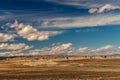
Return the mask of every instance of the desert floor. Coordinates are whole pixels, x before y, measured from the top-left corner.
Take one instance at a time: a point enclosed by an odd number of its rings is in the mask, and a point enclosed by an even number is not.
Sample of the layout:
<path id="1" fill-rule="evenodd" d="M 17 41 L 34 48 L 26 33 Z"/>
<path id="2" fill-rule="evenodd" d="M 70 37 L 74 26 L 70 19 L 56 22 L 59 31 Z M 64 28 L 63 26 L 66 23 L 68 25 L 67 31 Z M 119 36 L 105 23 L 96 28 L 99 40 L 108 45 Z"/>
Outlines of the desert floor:
<path id="1" fill-rule="evenodd" d="M 40 60 L 36 61 L 27 61 L 29 62 L 21 61 L 0 61 L 0 80 L 120 80 L 120 59 L 82 59 L 80 60 L 66 60 L 48 61 L 43 60 L 43 62 L 42 64 Z"/>

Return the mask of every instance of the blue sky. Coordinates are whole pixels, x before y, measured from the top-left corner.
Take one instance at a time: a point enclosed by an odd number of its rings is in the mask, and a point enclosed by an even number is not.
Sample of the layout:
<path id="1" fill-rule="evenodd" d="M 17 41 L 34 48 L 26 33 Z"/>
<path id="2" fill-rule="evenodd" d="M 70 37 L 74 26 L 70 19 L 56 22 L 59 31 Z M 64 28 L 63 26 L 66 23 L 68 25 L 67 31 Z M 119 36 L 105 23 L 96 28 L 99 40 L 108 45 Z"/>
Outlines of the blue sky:
<path id="1" fill-rule="evenodd" d="M 92 55 L 99 54 L 97 55 L 106 54 L 119 54 L 120 38 L 119 36 L 120 32 L 120 4 L 119 0 L 96 0 L 98 1 L 92 0 L 1 0 L 0 7 L 0 54 L 4 56 L 24 55 L 27 54 L 36 55 L 43 54 L 41 55 L 51 54 L 82 55 Z"/>

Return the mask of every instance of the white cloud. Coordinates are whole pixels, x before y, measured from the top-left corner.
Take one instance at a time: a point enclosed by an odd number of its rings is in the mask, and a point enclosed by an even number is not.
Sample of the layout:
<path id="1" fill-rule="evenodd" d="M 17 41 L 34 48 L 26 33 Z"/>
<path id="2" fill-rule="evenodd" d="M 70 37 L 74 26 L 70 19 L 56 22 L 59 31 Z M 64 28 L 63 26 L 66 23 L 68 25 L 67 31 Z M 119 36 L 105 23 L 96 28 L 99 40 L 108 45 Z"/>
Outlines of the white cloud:
<path id="1" fill-rule="evenodd" d="M 49 53 L 50 54 L 66 54 L 66 51 L 67 53 L 72 45 L 72 43 L 68 43 L 64 44 L 55 46 L 52 47 Z"/>
<path id="2" fill-rule="evenodd" d="M 28 24 L 29 23 L 34 25 L 34 24 L 37 26 L 31 26 L 35 29 L 39 29 L 48 28 L 54 27 L 52 28 L 74 28 L 79 27 L 77 28 L 81 27 L 79 28 L 84 27 L 92 27 L 106 25 L 116 25 L 120 24 L 120 14 L 116 13 L 114 14 L 110 13 L 112 14 L 104 14 L 94 15 L 90 15 L 76 16 L 78 17 L 72 16 L 73 17 L 69 16 L 61 17 L 55 17 L 57 16 L 52 17 L 50 16 L 49 18 L 45 16 L 41 17 L 39 14 L 36 18 L 36 15 L 34 14 L 31 15 L 35 17 L 34 18 L 30 16 L 27 16 L 27 15 L 23 17 L 19 17 L 18 19 Z M 10 27 L 16 28 L 15 25 L 18 26 L 19 26 L 19 28 L 24 26 L 28 26 L 22 23 L 18 24 L 18 23 L 15 24 L 15 23 Z M 90 12 L 94 13 L 95 12 L 97 11 L 95 10 L 94 10 L 95 8 Z M 41 32 L 40 30 L 39 32 Z"/>
<path id="3" fill-rule="evenodd" d="M 41 49 L 33 50 L 29 52 L 29 55 L 48 55 L 46 54 L 53 55 L 61 55 L 62 53 L 62 55 L 66 54 L 70 54 L 72 52 L 70 52 L 72 48 L 72 43 L 67 43 L 65 44 L 60 44 L 52 46 L 51 48 L 47 47 Z"/>
<path id="4" fill-rule="evenodd" d="M 107 45 L 93 50 L 92 49 L 92 53 L 98 55 L 108 55 L 111 54 L 109 55 L 113 54 L 120 54 L 119 51 L 120 53 L 120 51 L 119 47 L 110 45 Z"/>
<path id="5" fill-rule="evenodd" d="M 46 18 L 48 19 L 44 18 L 41 18 L 39 17 L 33 21 L 32 20 L 31 18 L 28 23 L 34 24 L 38 24 L 37 25 L 33 27 L 33 26 L 31 27 L 35 29 L 52 28 L 50 27 L 55 28 L 74 28 L 79 27 L 77 28 L 86 27 L 93 27 L 105 25 L 116 25 L 120 24 L 120 14 L 116 13 L 117 14 L 103 14 L 95 15 L 83 16 L 71 17 L 65 16 L 67 17 L 58 17 Z M 12 26 L 15 25 L 18 27 L 19 25 L 19 28 L 25 26 L 29 26 L 22 23 L 18 24 L 18 23 L 16 24 L 14 24 L 10 27 L 14 27 Z M 40 30 L 39 32 L 41 32 Z M 26 21 L 27 23 L 27 20 Z"/>
<path id="6" fill-rule="evenodd" d="M 90 1 L 82 0 L 45 0 L 48 1 L 60 4 L 69 5 L 77 7 L 85 7 L 86 8 L 95 6 L 93 7 L 98 6 L 101 4 L 96 3 L 95 5 L 95 1 L 89 0 Z M 97 4 L 97 5 L 96 6 L 96 4 Z"/>
<path id="7" fill-rule="evenodd" d="M 104 46 L 95 50 L 95 51 L 100 52 L 100 51 L 109 50 L 113 48 L 113 46 L 111 45 L 108 45 Z"/>
<path id="8" fill-rule="evenodd" d="M 26 54 L 22 53 L 22 51 L 20 50 L 16 51 L 12 51 L 6 52 L 0 52 L 0 56 L 7 56 L 5 57 L 10 56 L 22 56 Z"/>
<path id="9" fill-rule="evenodd" d="M 14 24 L 10 24 L 12 25 L 9 27 L 14 28 L 15 28 L 17 32 L 18 35 L 28 40 L 28 41 L 39 40 L 39 41 L 48 40 L 49 38 L 49 37 L 57 35 L 62 33 L 64 31 L 39 31 L 35 28 L 34 28 L 30 25 L 26 25 L 22 23 L 19 24 L 16 20 Z"/>
<path id="10" fill-rule="evenodd" d="M 77 54 L 75 55 L 109 55 L 116 54 L 120 54 L 119 51 L 120 53 L 120 48 L 116 46 L 108 45 L 104 46 L 103 46 L 99 48 L 94 49 L 96 48 L 93 49 L 88 47 L 84 47 L 82 48 L 76 49 Z"/>
<path id="11" fill-rule="evenodd" d="M 5 50 L 3 49 L 8 50 L 13 50 L 9 52 L 6 52 L 0 53 L 0 56 L 13 56 L 28 55 L 109 55 L 116 54 L 120 54 L 119 51 L 120 53 L 120 48 L 119 46 L 115 46 L 109 45 L 103 46 L 99 48 L 96 48 L 92 49 L 94 48 L 84 47 L 78 48 L 74 47 L 72 43 L 58 44 L 56 46 L 56 44 L 50 47 L 46 47 L 39 49 L 31 50 L 27 53 L 22 53 L 22 51 L 28 49 L 32 48 L 32 46 L 30 46 L 23 44 L 14 44 L 8 45 L 10 44 L 6 44 L 2 43 L 4 44 L 0 44 L 0 50 Z"/>
<path id="12" fill-rule="evenodd" d="M 84 48 L 80 48 L 79 47 L 78 52 L 88 52 L 90 49 L 87 47 L 82 47 Z"/>
<path id="13" fill-rule="evenodd" d="M 45 0 L 48 1 L 55 2 L 55 3 L 67 5 L 74 6 L 77 8 L 88 8 L 89 9 L 89 13 L 104 13 L 102 12 L 112 10 L 119 9 L 120 9 L 120 4 L 119 0 L 96 0 L 98 1 L 92 0 L 88 0 L 90 1 L 84 0 L 63 0 L 65 1 L 59 0 Z"/>
<path id="14" fill-rule="evenodd" d="M 41 27 L 44 28 L 52 28 L 50 27 L 59 28 L 68 28 L 83 27 L 92 27 L 104 25 L 109 25 L 120 24 L 120 15 L 118 15 L 120 14 L 116 15 L 112 14 L 114 15 L 110 14 L 109 15 L 105 14 L 107 15 L 102 15 L 88 16 L 74 17 L 69 17 L 61 18 L 57 18 L 47 19 L 42 22 Z"/>
<path id="15" fill-rule="evenodd" d="M 72 43 L 65 43 L 67 44 L 63 44 L 55 45 L 51 47 L 46 47 L 41 49 L 31 50 L 28 55 L 49 55 L 47 54 L 52 55 L 107 55 L 116 54 L 120 54 L 119 51 L 120 53 L 120 48 L 116 46 L 109 45 L 103 46 L 99 48 L 94 48 L 94 49 L 87 47 L 82 47 L 78 49 L 74 47 L 73 47 Z"/>
<path id="16" fill-rule="evenodd" d="M 118 0 L 47 0 L 45 1 L 50 1 L 55 3 L 67 5 L 74 6 L 78 8 L 82 8 L 80 7 L 85 8 L 98 7 L 102 6 L 106 4 L 119 5 L 120 5 L 120 1 Z"/>
<path id="17" fill-rule="evenodd" d="M 99 10 L 96 8 L 91 8 L 91 10 L 90 8 L 88 12 L 91 13 L 95 13 Z"/>
<path id="18" fill-rule="evenodd" d="M 115 10 L 116 9 L 120 9 L 120 6 L 116 6 L 109 4 L 107 4 L 99 8 L 93 8 L 89 9 L 89 13 L 102 13 L 106 11 Z"/>
<path id="19" fill-rule="evenodd" d="M 0 33 L 0 42 L 4 42 L 13 41 L 14 40 L 14 36 L 16 35 L 10 34 L 6 34 Z"/>
<path id="20" fill-rule="evenodd" d="M 105 5 L 100 8 L 99 7 L 98 13 L 101 13 L 107 10 L 109 10 L 120 9 L 120 7 L 119 6 L 115 6 L 108 4 Z"/>
<path id="21" fill-rule="evenodd" d="M 0 50 L 13 50 L 11 51 L 20 50 L 27 50 L 32 48 L 34 46 L 30 46 L 23 43 L 15 44 L 11 44 L 3 43 L 1 44 L 0 45 Z"/>

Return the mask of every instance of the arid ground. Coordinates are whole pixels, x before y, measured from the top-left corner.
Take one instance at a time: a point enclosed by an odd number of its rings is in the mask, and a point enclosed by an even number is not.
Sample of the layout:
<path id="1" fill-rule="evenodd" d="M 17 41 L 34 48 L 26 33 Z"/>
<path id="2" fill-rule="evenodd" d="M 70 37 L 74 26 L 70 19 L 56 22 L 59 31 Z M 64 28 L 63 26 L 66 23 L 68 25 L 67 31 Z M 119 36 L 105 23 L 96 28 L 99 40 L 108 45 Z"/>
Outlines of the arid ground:
<path id="1" fill-rule="evenodd" d="M 1 60 L 0 63 L 0 80 L 120 80 L 120 59 L 77 59 L 79 60 L 75 59 L 76 60 L 72 59 L 73 60 L 60 58 L 58 59 L 38 59 L 40 58 L 30 60 L 26 59 L 25 60 L 21 59 L 21 60 L 16 58 L 14 59 L 9 59 Z"/>

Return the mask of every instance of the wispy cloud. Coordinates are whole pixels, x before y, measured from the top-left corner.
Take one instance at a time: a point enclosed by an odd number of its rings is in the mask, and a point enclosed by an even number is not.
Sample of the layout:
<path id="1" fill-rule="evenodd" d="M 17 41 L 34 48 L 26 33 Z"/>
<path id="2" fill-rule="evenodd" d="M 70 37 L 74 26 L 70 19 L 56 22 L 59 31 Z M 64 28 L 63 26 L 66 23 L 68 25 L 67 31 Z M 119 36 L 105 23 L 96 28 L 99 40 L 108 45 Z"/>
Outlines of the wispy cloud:
<path id="1" fill-rule="evenodd" d="M 116 6 L 109 4 L 105 4 L 105 5 L 99 8 L 93 8 L 89 9 L 89 13 L 102 13 L 106 11 L 115 10 L 116 9 L 120 9 L 120 6 Z"/>
<path id="2" fill-rule="evenodd" d="M 45 0 L 48 1 L 55 2 L 55 3 L 67 5 L 75 6 L 79 7 L 86 8 L 99 7 L 104 5 L 107 4 L 120 5 L 120 4 L 119 0 L 88 0 L 90 1 L 86 0 Z"/>
<path id="3" fill-rule="evenodd" d="M 37 17 L 39 18 L 34 18 L 34 21 L 31 16 L 30 18 L 29 16 L 29 21 L 27 17 L 24 17 L 27 19 L 24 19 L 24 20 L 20 18 L 19 20 L 23 20 L 23 23 L 21 24 L 22 23 L 17 23 L 21 25 L 24 24 L 23 25 L 28 27 L 28 25 L 25 25 L 26 23 L 29 24 L 29 28 L 30 26 L 35 29 L 51 28 L 74 28 L 79 27 L 77 28 L 86 27 L 93 27 L 105 25 L 116 25 L 120 24 L 120 15 L 118 14 L 100 14 L 98 15 L 83 16 L 71 17 L 67 17 L 69 16 L 63 17 L 59 17 L 47 18 L 43 18 Z M 36 24 L 35 26 L 30 25 L 33 24 L 33 25 Z"/>
<path id="4" fill-rule="evenodd" d="M 100 14 L 85 16 L 87 15 L 79 16 L 67 16 L 59 17 L 61 16 L 57 17 L 59 16 L 55 17 L 57 16 L 52 17 L 48 16 L 46 18 L 44 17 L 39 16 L 41 15 L 37 15 L 33 13 L 30 15 L 8 15 L 8 17 L 5 17 L 4 20 L 1 21 L 8 20 L 10 20 L 14 21 L 14 19 L 18 19 L 19 21 L 25 25 L 25 24 L 29 24 L 30 25 L 34 28 L 38 29 L 49 28 L 53 27 L 54 28 L 74 28 L 79 27 L 77 28 L 86 27 L 93 27 L 105 25 L 115 25 L 120 24 L 120 14 L 115 13 L 111 14 Z M 92 10 L 89 12 L 93 13 L 95 12 L 96 13 L 101 12 L 99 13 L 106 11 L 106 10 L 119 9 L 117 8 L 119 7 L 110 5 L 106 7 L 105 6 L 103 10 L 102 6 L 101 8 L 93 8 L 89 9 Z M 44 14 L 47 15 L 49 14 Z M 7 22 L 9 21 L 5 21 Z M 32 26 L 33 25 L 35 26 Z"/>
<path id="5" fill-rule="evenodd" d="M 41 27 L 46 28 L 54 27 L 55 28 L 72 28 L 79 27 L 77 28 L 86 27 L 93 27 L 105 25 L 109 25 L 120 24 L 120 15 L 118 14 L 116 15 L 112 14 L 114 15 L 110 14 L 109 15 L 105 14 L 107 15 L 101 15 L 87 16 L 76 17 L 72 17 L 58 18 L 54 18 L 42 20 L 44 21 L 41 23 Z"/>

